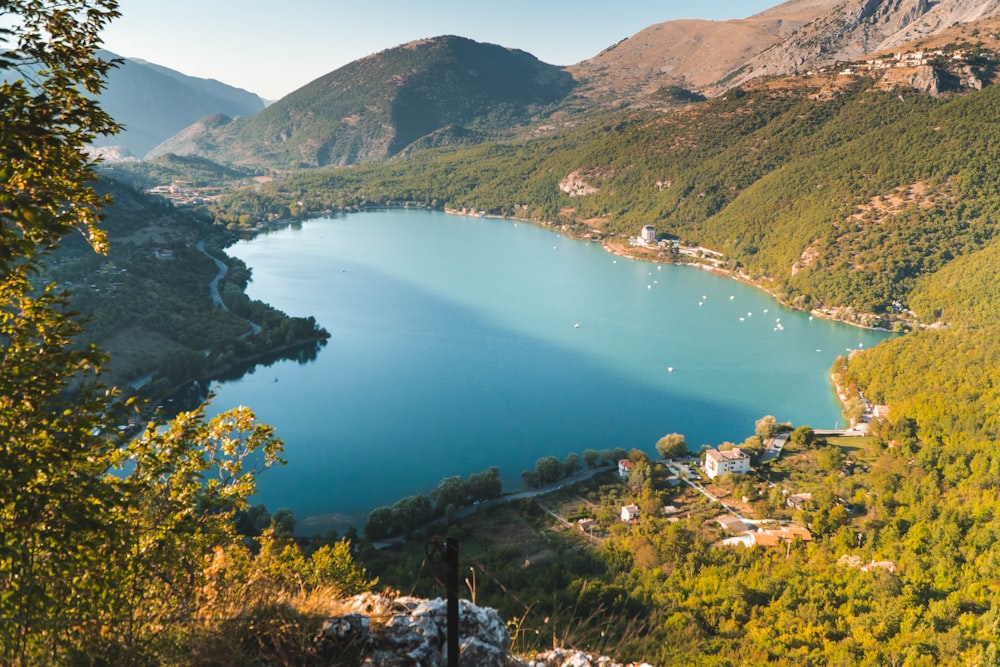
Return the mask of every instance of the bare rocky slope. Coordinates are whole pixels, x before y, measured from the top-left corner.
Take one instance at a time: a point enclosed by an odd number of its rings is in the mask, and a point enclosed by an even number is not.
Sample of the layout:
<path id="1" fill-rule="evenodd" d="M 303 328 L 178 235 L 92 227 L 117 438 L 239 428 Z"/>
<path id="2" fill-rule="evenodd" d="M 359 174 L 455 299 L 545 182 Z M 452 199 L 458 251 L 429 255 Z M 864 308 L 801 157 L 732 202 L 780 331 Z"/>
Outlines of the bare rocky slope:
<path id="1" fill-rule="evenodd" d="M 654 25 L 568 69 L 580 83 L 577 93 L 591 101 L 606 104 L 655 102 L 659 90 L 677 85 L 711 96 L 758 77 L 793 75 L 841 62 L 852 61 L 941 33 L 962 25 L 1000 15 L 1000 0 L 791 0 L 748 18 L 728 21 L 670 21 Z"/>
<path id="2" fill-rule="evenodd" d="M 917 39 L 940 33 L 956 25 L 991 18 L 1000 14 L 1000 0 L 943 0 L 937 3 L 926 0 L 849 0 L 845 2 L 830 2 L 830 10 L 751 59 L 731 77 L 730 84 L 736 85 L 761 76 L 795 74 L 822 67 L 862 59 L 867 55 L 901 46 Z"/>
<path id="3" fill-rule="evenodd" d="M 624 101 L 653 95 L 662 88 L 677 85 L 694 90 L 708 89 L 719 85 L 728 75 L 757 54 L 792 35 L 795 31 L 829 10 L 834 0 L 791 0 L 746 19 L 723 21 L 691 20 L 676 20 L 655 24 L 606 49 L 592 58 L 567 68 L 580 83 L 577 93 L 594 101 L 605 102 Z"/>

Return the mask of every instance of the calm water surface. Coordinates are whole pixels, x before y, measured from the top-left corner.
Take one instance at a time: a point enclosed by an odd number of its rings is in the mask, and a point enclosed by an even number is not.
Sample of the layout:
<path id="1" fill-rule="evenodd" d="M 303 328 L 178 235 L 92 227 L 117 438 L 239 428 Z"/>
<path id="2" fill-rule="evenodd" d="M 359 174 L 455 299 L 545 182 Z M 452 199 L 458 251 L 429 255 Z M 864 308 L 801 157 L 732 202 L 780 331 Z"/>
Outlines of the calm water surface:
<path id="1" fill-rule="evenodd" d="M 834 358 L 849 348 L 874 346 L 886 335 L 817 319 L 783 308 L 763 292 L 694 268 L 650 264 L 613 256 L 594 243 L 574 241 L 533 225 L 423 211 L 388 210 L 315 221 L 263 235 L 230 249 L 254 270 L 249 294 L 296 316 L 313 315 L 333 336 L 310 363 L 280 362 L 218 386 L 213 410 L 247 404 L 284 439 L 288 464 L 260 476 L 257 499 L 273 509 L 292 508 L 303 531 L 363 523 L 366 512 L 406 495 L 429 492 L 441 478 L 499 466 L 507 489 L 520 486 L 520 474 L 540 457 L 614 447 L 654 451 L 655 440 L 668 432 L 683 432 L 691 446 L 741 440 L 753 433 L 755 420 L 764 415 L 825 429 L 843 424 L 827 377 Z"/>

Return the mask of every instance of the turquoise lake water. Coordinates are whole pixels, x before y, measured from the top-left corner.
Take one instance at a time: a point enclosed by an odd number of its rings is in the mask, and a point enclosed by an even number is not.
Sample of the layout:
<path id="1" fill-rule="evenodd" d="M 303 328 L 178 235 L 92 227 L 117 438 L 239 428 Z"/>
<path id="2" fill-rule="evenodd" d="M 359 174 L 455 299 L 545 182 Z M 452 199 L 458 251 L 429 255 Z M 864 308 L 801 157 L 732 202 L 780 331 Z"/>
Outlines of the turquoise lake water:
<path id="1" fill-rule="evenodd" d="M 333 335 L 312 362 L 281 361 L 217 386 L 213 411 L 247 404 L 284 439 L 288 464 L 260 476 L 256 501 L 295 511 L 302 532 L 352 524 L 362 528 L 367 511 L 407 495 L 429 492 L 441 478 L 499 467 L 507 489 L 520 486 L 520 473 L 541 457 L 617 447 L 655 452 L 656 439 L 669 432 L 683 433 L 691 447 L 746 439 L 762 415 L 821 428 L 844 426 L 827 374 L 833 360 L 849 348 L 872 347 L 887 335 L 818 319 L 784 308 L 759 290 L 696 268 L 652 264 L 613 256 L 594 243 L 571 240 L 533 224 L 406 210 L 387 210 L 311 221 L 256 237 L 229 249 L 254 270 L 249 294 L 295 316 L 312 315 Z"/>

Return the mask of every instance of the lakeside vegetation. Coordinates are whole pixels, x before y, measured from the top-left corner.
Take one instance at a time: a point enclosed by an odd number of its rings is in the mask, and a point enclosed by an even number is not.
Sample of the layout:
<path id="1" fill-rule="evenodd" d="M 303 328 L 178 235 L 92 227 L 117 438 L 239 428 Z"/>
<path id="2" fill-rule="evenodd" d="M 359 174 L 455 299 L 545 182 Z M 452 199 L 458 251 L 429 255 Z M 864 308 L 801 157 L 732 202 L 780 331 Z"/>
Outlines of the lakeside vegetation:
<path id="1" fill-rule="evenodd" d="M 215 228 L 205 218 L 189 209 L 175 208 L 159 197 L 151 197 L 105 176 L 98 188 L 115 199 L 102 225 L 109 242 L 108 252 L 97 256 L 81 237 L 68 237 L 41 267 L 39 281 L 56 283 L 68 292 L 67 307 L 85 318 L 86 327 L 81 339 L 111 353 L 112 361 L 106 366 L 107 381 L 157 401 L 192 380 L 206 381 L 250 361 L 284 349 L 321 345 L 328 335 L 312 317 L 291 317 L 267 304 L 248 298 L 245 292 L 251 271 L 239 260 L 226 256 L 224 249 L 235 237 Z M 214 259 L 224 261 L 226 272 L 217 285 L 222 305 L 214 303 L 209 283 L 221 272 Z"/>
<path id="2" fill-rule="evenodd" d="M 799 538 L 770 547 L 721 547 L 718 542 L 729 534 L 715 519 L 727 510 L 687 486 L 669 486 L 664 466 L 647 462 L 650 474 L 637 484 L 620 480 L 617 471 L 540 497 L 491 508 L 453 523 L 447 532 L 462 544 L 460 570 L 469 572 L 465 582 L 473 600 L 496 608 L 510 621 L 515 650 L 525 655 L 555 644 L 612 654 L 619 660 L 644 660 L 654 664 L 884 665 L 997 664 L 996 605 L 992 564 L 1000 553 L 994 538 L 995 494 L 941 487 L 938 473 L 915 466 L 890 429 L 868 438 L 799 438 L 786 444 L 782 457 L 749 475 L 728 475 L 703 485 L 742 516 L 788 521 L 811 528 L 812 541 Z M 422 575 L 423 535 L 417 534 L 403 547 L 378 552 L 362 548 L 362 561 L 381 582 L 422 597 L 441 595 L 432 577 Z M 619 508 L 634 503 L 641 509 L 638 523 L 623 523 Z M 789 494 L 812 494 L 797 510 L 788 505 Z M 574 525 L 581 517 L 595 522 L 584 531 Z"/>

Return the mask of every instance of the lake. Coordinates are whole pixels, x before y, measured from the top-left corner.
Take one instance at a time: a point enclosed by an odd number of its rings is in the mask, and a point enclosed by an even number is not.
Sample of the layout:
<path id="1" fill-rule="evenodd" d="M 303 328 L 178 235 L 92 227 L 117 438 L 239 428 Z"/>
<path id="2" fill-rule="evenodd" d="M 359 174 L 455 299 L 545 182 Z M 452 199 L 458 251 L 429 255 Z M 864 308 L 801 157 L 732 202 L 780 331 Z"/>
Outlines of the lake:
<path id="1" fill-rule="evenodd" d="M 314 220 L 257 236 L 229 249 L 253 269 L 249 294 L 295 316 L 313 315 L 332 335 L 313 361 L 279 361 L 217 386 L 212 411 L 246 404 L 284 440 L 287 465 L 262 474 L 255 502 L 295 511 L 301 532 L 363 524 L 368 511 L 407 495 L 429 492 L 441 478 L 499 466 L 506 490 L 520 486 L 520 474 L 544 456 L 618 447 L 655 452 L 654 443 L 665 433 L 682 432 L 691 447 L 746 439 L 762 415 L 819 428 L 844 426 L 829 380 L 829 367 L 848 348 L 872 347 L 888 335 L 819 319 L 782 307 L 766 293 L 697 268 L 646 263 L 612 255 L 596 243 L 568 239 L 543 227 L 509 221 L 456 216 L 432 211 L 394 209 Z"/>

